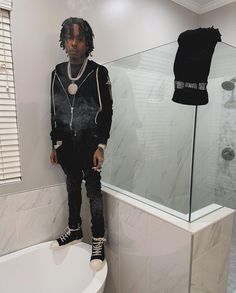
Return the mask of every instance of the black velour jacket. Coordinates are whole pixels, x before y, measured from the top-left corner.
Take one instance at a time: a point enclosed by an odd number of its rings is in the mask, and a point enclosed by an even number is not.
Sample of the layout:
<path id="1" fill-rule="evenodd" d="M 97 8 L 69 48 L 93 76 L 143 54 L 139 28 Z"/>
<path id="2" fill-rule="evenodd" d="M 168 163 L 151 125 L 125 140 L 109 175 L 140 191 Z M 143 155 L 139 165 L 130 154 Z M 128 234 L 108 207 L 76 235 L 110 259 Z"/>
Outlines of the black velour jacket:
<path id="1" fill-rule="evenodd" d="M 51 123 L 52 129 L 50 134 L 53 146 L 55 145 L 57 140 L 62 140 L 67 135 L 76 135 L 76 132 L 94 129 L 98 136 L 98 143 L 105 144 L 110 136 L 110 131 L 113 111 L 112 108 L 113 103 L 111 91 L 111 85 L 107 68 L 94 62 L 95 61 L 88 60 L 86 68 L 80 79 L 74 82 L 78 85 L 78 90 L 75 96 L 69 94 L 67 89 L 71 81 L 68 76 L 67 71 L 68 62 L 65 62 L 58 64 L 52 73 L 51 84 Z M 73 99 L 74 101 L 74 112 L 72 117 L 71 115 L 71 105 L 73 105 Z M 72 75 L 74 77 L 78 72 Z M 95 77 L 97 73 L 98 78 Z"/>

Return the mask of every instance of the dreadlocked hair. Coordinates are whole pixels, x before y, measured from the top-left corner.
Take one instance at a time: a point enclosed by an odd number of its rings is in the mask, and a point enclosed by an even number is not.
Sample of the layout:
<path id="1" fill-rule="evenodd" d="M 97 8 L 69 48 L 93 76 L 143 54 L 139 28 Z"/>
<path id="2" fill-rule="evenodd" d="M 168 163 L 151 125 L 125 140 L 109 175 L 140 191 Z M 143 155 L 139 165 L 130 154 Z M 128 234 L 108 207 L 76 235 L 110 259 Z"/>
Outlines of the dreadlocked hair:
<path id="1" fill-rule="evenodd" d="M 61 46 L 64 51 L 65 47 L 65 41 L 73 35 L 73 26 L 74 24 L 78 24 L 80 29 L 80 35 L 85 41 L 87 48 L 86 57 L 88 57 L 94 49 L 94 46 L 93 41 L 94 35 L 92 29 L 87 21 L 81 18 L 69 17 L 71 18 L 66 19 L 62 24 L 62 28 L 60 34 L 60 38 L 59 43 L 60 41 L 60 48 Z"/>

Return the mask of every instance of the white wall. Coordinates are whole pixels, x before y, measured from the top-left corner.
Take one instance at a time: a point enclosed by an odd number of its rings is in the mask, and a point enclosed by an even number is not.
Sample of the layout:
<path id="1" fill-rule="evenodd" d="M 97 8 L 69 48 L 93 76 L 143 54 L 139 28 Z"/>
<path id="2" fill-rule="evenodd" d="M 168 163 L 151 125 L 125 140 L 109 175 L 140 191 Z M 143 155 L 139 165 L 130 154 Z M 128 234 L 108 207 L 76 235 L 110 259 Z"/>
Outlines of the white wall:
<path id="1" fill-rule="evenodd" d="M 199 23 L 202 27 L 206 27 L 214 25 L 215 27 L 219 29 L 222 35 L 222 41 L 230 44 L 234 46 L 236 46 L 236 33 L 235 35 L 236 27 L 236 2 L 230 4 L 201 15 L 199 19 Z"/>
<path id="2" fill-rule="evenodd" d="M 67 58 L 59 46 L 59 33 L 62 21 L 69 16 L 75 16 L 82 17 L 88 20 L 92 27 L 96 36 L 95 45 L 94 59 L 99 62 L 109 61 L 153 47 L 176 40 L 180 32 L 198 26 L 198 16 L 173 2 L 164 0 L 138 0 L 116 1 L 102 0 L 98 1 L 92 0 L 82 0 L 78 1 L 72 0 L 31 1 L 27 0 L 13 1 L 12 24 L 13 58 L 14 58 L 16 93 L 20 138 L 20 145 L 23 181 L 20 183 L 8 184 L 1 186 L 1 195 L 23 191 L 52 185 L 65 181 L 59 166 L 55 167 L 51 166 L 49 160 L 51 145 L 49 136 L 50 126 L 50 99 L 49 95 L 50 79 L 50 73 L 56 63 L 61 62 Z"/>

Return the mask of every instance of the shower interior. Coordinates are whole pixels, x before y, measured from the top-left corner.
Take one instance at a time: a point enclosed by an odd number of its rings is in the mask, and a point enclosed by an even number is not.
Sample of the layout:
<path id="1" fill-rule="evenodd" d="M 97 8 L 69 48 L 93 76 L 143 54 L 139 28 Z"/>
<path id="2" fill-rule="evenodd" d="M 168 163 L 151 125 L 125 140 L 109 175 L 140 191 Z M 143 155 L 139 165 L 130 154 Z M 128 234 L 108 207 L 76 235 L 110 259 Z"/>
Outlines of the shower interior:
<path id="1" fill-rule="evenodd" d="M 172 101 L 174 82 L 173 65 L 178 46 L 177 41 L 168 44 L 110 62 L 106 64 L 111 78 L 113 90 L 114 113 L 110 139 L 106 153 L 106 159 L 103 171 L 103 184 L 149 205 L 153 206 L 187 221 L 192 221 L 224 206 L 236 209 L 236 160 L 234 154 L 236 147 L 236 124 L 234 120 L 236 107 L 234 90 L 236 80 L 235 76 L 236 48 L 222 42 L 217 44 L 212 61 L 208 84 L 209 104 L 197 107 L 197 120 L 194 124 L 195 113 L 195 107 L 177 104 Z M 228 293 L 232 293 L 236 288 L 236 284 L 233 276 L 236 272 L 236 222 L 234 226 L 232 251 Z M 194 129 L 196 133 L 194 142 L 193 138 Z M 193 142 L 195 151 L 193 156 Z"/>
<path id="2" fill-rule="evenodd" d="M 229 108 L 234 108 L 234 109 L 236 108 L 235 91 L 235 87 L 236 77 L 234 77 L 228 81 L 224 81 L 222 84 L 222 88 L 227 91 L 230 91 L 231 93 L 229 100 L 224 104 L 224 107 Z"/>

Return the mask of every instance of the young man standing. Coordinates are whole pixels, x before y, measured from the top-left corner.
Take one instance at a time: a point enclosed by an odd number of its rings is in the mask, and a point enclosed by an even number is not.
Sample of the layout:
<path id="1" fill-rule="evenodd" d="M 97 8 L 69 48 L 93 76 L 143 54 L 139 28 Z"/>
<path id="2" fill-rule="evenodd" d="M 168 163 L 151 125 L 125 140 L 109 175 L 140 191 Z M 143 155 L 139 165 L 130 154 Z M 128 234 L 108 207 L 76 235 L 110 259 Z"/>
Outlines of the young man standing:
<path id="1" fill-rule="evenodd" d="M 68 225 L 65 230 L 64 234 L 52 243 L 53 248 L 81 241 L 83 236 L 81 227 L 82 221 L 80 216 L 81 202 L 81 186 L 82 180 L 84 178 L 88 197 L 90 202 L 92 238 L 92 252 L 90 264 L 93 269 L 97 271 L 103 267 L 105 258 L 104 245 L 104 227 L 103 204 L 101 189 L 101 178 L 100 173 L 104 158 L 104 150 L 106 146 L 111 126 L 112 116 L 112 105 L 111 86 L 107 68 L 87 59 L 94 49 L 93 42 L 94 35 L 88 22 L 80 18 L 71 18 L 67 19 L 63 22 L 60 37 L 60 45 L 66 52 L 69 58 L 68 62 L 59 63 L 52 73 L 51 92 L 51 117 L 52 127 L 51 136 L 53 148 L 50 157 L 52 164 L 60 164 L 66 176 L 66 183 L 68 195 L 69 216 Z"/>

